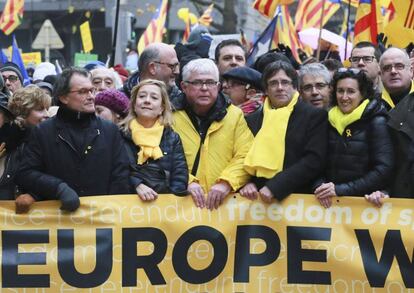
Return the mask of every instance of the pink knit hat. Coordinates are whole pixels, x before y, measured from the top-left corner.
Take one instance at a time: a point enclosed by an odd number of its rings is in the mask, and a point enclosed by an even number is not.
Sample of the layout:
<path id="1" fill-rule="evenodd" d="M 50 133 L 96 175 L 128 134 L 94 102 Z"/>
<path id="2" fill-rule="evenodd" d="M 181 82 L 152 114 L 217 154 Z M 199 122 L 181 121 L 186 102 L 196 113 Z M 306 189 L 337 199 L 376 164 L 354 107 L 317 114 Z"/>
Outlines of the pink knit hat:
<path id="1" fill-rule="evenodd" d="M 106 107 L 122 117 L 125 117 L 128 113 L 129 106 L 130 102 L 127 96 L 122 92 L 118 90 L 113 89 L 110 89 L 99 92 L 95 97 L 95 105 L 101 105 Z"/>

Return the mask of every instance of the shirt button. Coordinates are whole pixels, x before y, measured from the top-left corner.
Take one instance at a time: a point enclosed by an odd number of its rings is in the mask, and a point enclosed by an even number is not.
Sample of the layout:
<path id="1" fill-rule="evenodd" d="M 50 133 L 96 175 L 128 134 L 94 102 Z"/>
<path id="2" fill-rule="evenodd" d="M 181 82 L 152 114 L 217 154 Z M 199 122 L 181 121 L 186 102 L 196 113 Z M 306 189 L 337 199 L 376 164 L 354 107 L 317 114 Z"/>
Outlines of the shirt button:
<path id="1" fill-rule="evenodd" d="M 10 178 L 10 175 L 8 174 L 5 176 L 8 178 Z"/>

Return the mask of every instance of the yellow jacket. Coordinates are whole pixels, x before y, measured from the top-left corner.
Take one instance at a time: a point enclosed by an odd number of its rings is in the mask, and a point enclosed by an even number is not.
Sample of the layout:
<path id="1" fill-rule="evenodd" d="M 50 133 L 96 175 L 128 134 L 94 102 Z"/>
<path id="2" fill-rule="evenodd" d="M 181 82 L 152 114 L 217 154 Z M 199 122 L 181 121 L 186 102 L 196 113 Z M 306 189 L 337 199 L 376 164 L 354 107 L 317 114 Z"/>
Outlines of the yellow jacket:
<path id="1" fill-rule="evenodd" d="M 214 121 L 210 126 L 200 152 L 200 157 L 198 169 L 195 177 L 190 174 L 193 167 L 194 161 L 200 145 L 201 139 L 197 131 L 193 125 L 185 110 L 181 110 L 174 112 L 174 129 L 180 136 L 182 141 L 190 175 L 190 183 L 196 181 L 201 185 L 206 193 L 216 183 L 220 180 L 228 181 L 234 192 L 248 182 L 250 175 L 243 168 L 244 159 L 250 147 L 253 140 L 253 136 L 247 125 L 241 110 L 231 104 L 227 109 L 227 115 L 220 121 Z"/>

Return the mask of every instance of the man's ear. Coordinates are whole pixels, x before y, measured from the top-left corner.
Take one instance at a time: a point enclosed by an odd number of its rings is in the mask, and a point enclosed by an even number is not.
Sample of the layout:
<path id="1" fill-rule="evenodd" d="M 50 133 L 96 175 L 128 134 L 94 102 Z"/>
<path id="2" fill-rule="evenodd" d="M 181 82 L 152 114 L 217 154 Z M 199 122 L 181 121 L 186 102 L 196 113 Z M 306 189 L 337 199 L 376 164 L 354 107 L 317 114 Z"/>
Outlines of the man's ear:
<path id="1" fill-rule="evenodd" d="M 69 97 L 66 95 L 59 97 L 59 101 L 63 104 L 67 105 L 69 100 Z"/>
<path id="2" fill-rule="evenodd" d="M 248 90 L 247 88 L 246 94 L 246 98 L 251 99 L 249 98 L 254 96 L 259 92 L 255 91 L 257 90 L 253 88 L 249 88 Z"/>
<path id="3" fill-rule="evenodd" d="M 150 62 L 148 66 L 148 72 L 153 76 L 157 75 L 156 74 L 156 66 L 157 66 L 155 62 Z"/>

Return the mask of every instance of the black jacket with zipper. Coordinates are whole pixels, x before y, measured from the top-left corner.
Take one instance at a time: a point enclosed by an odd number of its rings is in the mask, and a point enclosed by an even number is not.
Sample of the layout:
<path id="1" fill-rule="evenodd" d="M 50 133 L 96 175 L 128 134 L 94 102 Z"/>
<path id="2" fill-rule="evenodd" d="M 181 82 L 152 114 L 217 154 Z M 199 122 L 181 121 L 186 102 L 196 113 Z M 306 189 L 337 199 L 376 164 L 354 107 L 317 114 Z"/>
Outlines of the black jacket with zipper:
<path id="1" fill-rule="evenodd" d="M 39 195 L 43 199 L 56 199 L 56 192 L 59 184 L 65 182 L 81 196 L 96 195 L 124 194 L 129 192 L 128 186 L 128 158 L 125 152 L 122 138 L 116 125 L 108 121 L 102 120 L 93 113 L 80 113 L 61 106 L 56 116 L 42 123 L 32 130 L 31 136 L 23 154 L 23 160 L 15 181 L 26 190 Z"/>

